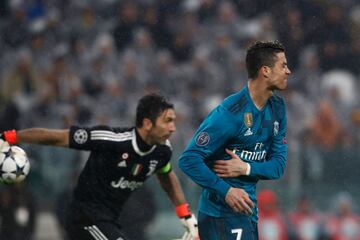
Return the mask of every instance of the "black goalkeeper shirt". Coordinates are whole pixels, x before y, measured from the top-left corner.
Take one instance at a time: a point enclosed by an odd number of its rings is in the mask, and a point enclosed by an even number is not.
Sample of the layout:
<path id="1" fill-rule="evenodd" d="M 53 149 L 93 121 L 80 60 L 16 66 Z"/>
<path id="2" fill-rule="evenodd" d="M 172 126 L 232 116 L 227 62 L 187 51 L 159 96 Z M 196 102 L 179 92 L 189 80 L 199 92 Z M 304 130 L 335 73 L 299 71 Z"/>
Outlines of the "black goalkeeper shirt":
<path id="1" fill-rule="evenodd" d="M 167 173 L 171 171 L 170 161 L 172 152 L 169 141 L 164 145 L 159 145 L 149 146 L 145 144 L 136 132 L 135 128 L 113 128 L 106 126 L 98 126 L 91 128 L 84 128 L 73 125 L 70 129 L 69 147 L 75 149 L 91 151 L 85 166 L 81 173 L 77 184 L 74 190 L 73 207 L 78 208 L 88 217 L 93 220 L 115 220 L 119 215 L 122 207 L 133 191 L 142 186 L 145 180 L 155 172 Z M 146 145 L 148 149 L 146 151 L 142 150 Z"/>

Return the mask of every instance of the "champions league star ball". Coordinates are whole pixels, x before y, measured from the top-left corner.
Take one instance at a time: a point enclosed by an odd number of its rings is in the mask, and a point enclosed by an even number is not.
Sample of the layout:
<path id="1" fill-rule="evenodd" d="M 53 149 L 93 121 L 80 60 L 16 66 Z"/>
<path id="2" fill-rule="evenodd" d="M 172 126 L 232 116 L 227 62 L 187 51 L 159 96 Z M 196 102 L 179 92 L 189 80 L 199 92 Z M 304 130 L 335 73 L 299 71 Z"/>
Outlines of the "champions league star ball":
<path id="1" fill-rule="evenodd" d="M 17 146 L 11 146 L 6 142 L 0 140 L 0 182 L 7 184 L 12 184 L 23 181 L 29 173 L 30 169 L 30 163 L 28 158 L 24 150 Z"/>

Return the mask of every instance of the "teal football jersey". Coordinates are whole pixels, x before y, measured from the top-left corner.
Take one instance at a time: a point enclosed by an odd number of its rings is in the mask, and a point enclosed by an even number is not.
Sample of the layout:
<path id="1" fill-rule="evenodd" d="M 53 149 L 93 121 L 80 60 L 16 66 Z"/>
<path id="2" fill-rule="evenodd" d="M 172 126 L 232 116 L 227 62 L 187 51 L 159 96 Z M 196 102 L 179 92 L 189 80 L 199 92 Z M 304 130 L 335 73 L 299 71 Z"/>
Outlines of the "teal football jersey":
<path id="1" fill-rule="evenodd" d="M 286 130 L 286 114 L 285 103 L 283 99 L 275 94 L 269 98 L 266 104 L 262 109 L 258 109 L 254 104 L 250 96 L 248 88 L 244 87 L 241 91 L 227 98 L 209 114 L 199 127 L 181 156 L 179 160 L 179 167 L 195 182 L 203 187 L 199 205 L 199 211 L 214 217 L 220 217 L 233 216 L 239 214 L 233 211 L 225 202 L 225 197 L 230 187 L 242 188 L 248 193 L 251 199 L 255 204 L 253 211 L 252 220 L 257 222 L 256 185 L 259 180 L 274 179 L 278 179 L 283 175 L 286 164 L 287 153 Z M 217 176 L 213 170 L 213 166 L 216 160 L 225 159 L 230 159 L 230 157 L 225 151 L 226 148 L 231 150 L 237 154 L 240 158 L 251 166 L 250 175 L 231 178 L 221 178 Z"/>

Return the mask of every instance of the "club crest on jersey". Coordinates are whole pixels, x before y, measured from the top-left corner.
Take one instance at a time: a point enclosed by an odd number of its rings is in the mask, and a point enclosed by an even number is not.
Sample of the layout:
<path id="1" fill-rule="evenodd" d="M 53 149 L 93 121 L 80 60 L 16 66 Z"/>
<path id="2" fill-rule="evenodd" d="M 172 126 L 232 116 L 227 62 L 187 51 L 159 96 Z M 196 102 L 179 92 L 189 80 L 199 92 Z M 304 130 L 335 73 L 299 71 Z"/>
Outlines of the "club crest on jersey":
<path id="1" fill-rule="evenodd" d="M 151 176 L 149 175 L 153 174 L 156 169 L 156 167 L 158 163 L 158 161 L 156 160 L 151 160 L 150 163 L 149 168 L 149 172 L 145 175 L 147 176 Z"/>
<path id="2" fill-rule="evenodd" d="M 79 144 L 83 144 L 87 141 L 88 137 L 88 132 L 87 134 L 86 130 L 82 129 L 77 129 L 79 130 L 76 130 L 73 137 L 75 142 Z"/>
<path id="3" fill-rule="evenodd" d="M 279 123 L 280 122 L 276 121 L 274 123 L 274 136 L 278 135 L 279 131 Z"/>
<path id="4" fill-rule="evenodd" d="M 136 176 L 140 174 L 142 170 L 143 166 L 140 164 L 134 164 L 134 166 L 133 166 L 131 171 L 133 176 Z"/>
<path id="5" fill-rule="evenodd" d="M 206 132 L 202 132 L 197 136 L 196 141 L 195 141 L 198 146 L 205 146 L 209 143 L 210 139 L 210 137 L 208 133 Z"/>
<path id="6" fill-rule="evenodd" d="M 248 112 L 247 111 L 244 115 L 244 123 L 247 128 L 251 128 L 253 124 L 253 118 L 252 113 Z"/>

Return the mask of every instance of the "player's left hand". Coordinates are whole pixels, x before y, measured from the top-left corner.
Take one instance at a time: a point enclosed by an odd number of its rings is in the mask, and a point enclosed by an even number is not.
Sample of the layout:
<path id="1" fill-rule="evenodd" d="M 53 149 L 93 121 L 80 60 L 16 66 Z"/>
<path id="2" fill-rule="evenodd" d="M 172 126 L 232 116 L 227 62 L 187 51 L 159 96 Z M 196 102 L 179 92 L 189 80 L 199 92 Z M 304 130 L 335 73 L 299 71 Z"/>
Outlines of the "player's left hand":
<path id="1" fill-rule="evenodd" d="M 10 146 L 9 143 L 1 138 L 0 139 L 0 150 L 1 152 L 5 152 L 9 150 Z"/>
<path id="2" fill-rule="evenodd" d="M 186 231 L 182 237 L 182 240 L 200 240 L 198 232 L 198 227 L 197 220 L 194 214 L 191 214 L 190 216 L 182 218 L 180 218 L 180 221 L 184 227 L 185 227 Z"/>
<path id="3" fill-rule="evenodd" d="M 231 159 L 227 160 L 217 160 L 215 161 L 214 170 L 219 177 L 237 177 L 242 175 L 246 175 L 247 167 L 248 169 L 248 164 L 242 160 L 241 160 L 237 154 L 227 149 L 224 150 L 231 156 Z"/>

